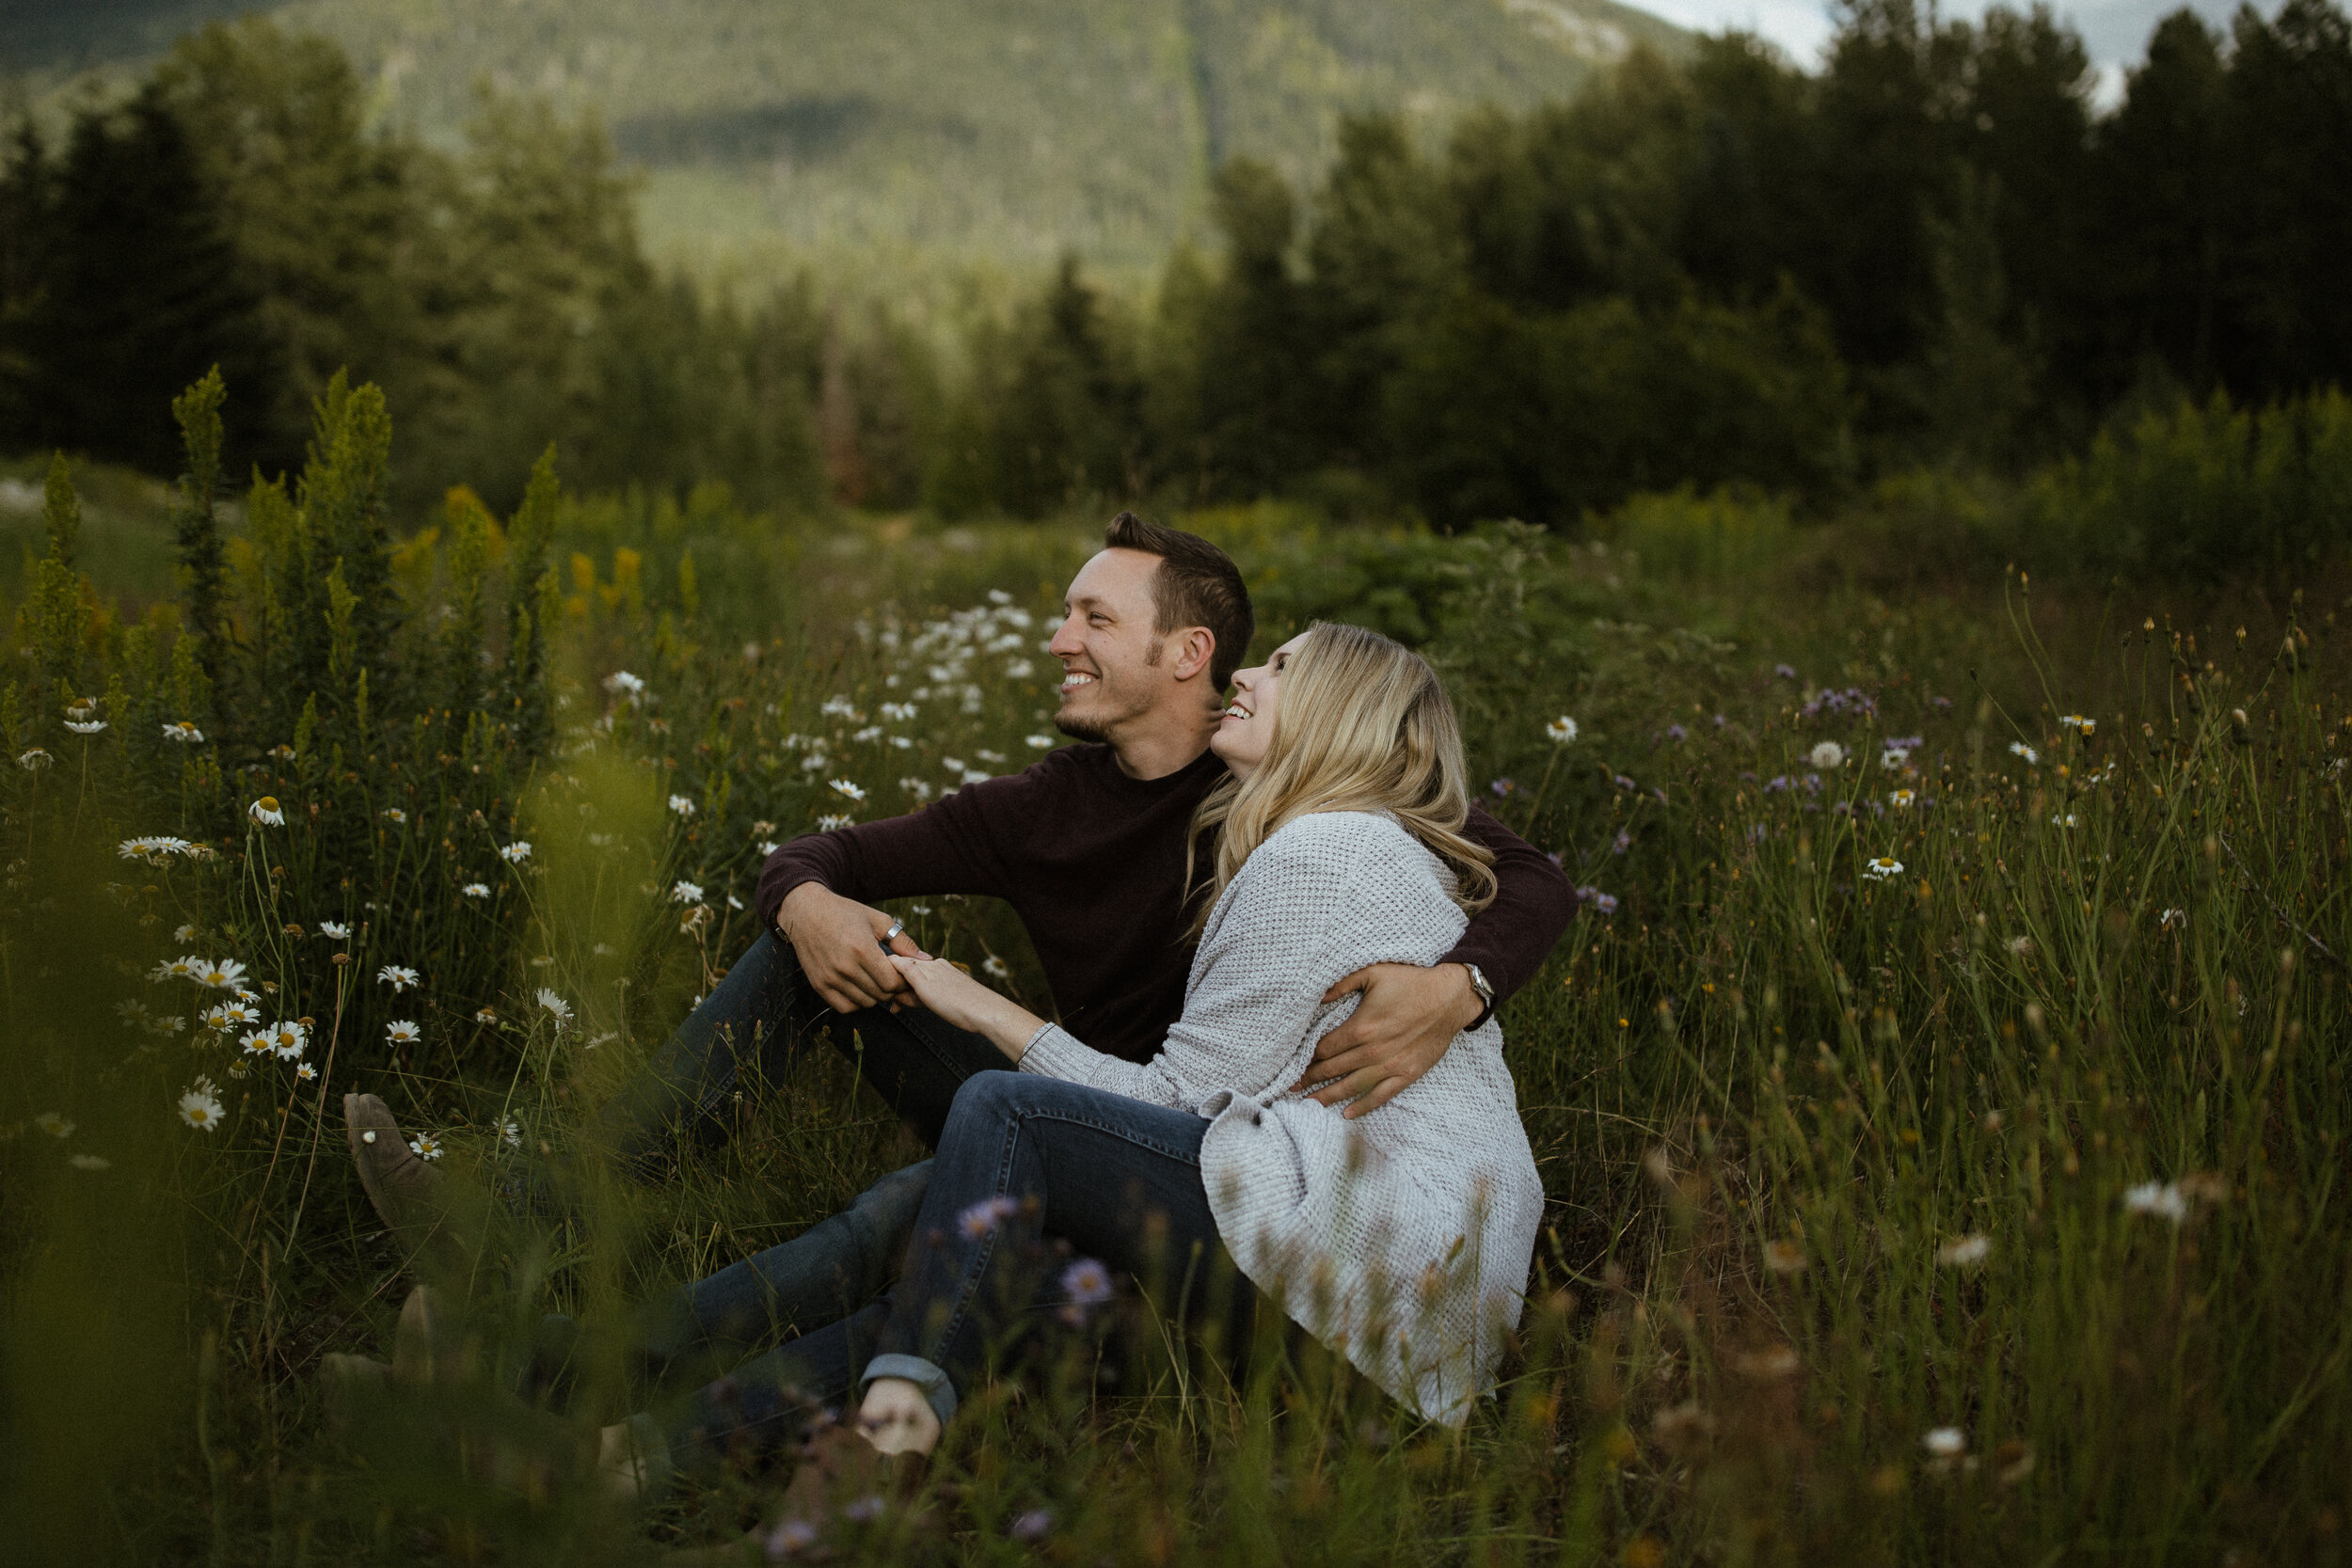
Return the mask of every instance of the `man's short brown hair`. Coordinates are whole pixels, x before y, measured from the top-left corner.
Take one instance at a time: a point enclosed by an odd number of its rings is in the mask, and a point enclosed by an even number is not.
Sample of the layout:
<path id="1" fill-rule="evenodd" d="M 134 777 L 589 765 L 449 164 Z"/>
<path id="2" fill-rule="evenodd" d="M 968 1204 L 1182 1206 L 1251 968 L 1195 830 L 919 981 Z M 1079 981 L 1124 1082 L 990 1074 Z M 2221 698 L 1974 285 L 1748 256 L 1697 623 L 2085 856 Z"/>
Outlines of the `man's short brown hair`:
<path id="1" fill-rule="evenodd" d="M 1256 626 L 1249 595 L 1237 566 L 1224 550 L 1204 538 L 1146 520 L 1123 510 L 1106 525 L 1104 547 L 1129 549 L 1159 557 L 1153 586 L 1156 635 L 1165 636 L 1184 627 L 1203 626 L 1211 632 L 1215 644 L 1210 672 L 1215 687 L 1221 691 L 1247 653 Z"/>

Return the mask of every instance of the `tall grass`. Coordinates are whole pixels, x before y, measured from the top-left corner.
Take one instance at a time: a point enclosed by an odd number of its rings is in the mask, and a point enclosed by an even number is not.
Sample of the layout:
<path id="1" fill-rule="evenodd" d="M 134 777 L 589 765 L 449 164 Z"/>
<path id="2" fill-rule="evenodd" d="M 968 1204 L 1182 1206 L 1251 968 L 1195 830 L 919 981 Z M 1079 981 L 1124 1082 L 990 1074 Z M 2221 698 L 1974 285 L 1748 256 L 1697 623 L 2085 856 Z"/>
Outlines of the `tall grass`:
<path id="1" fill-rule="evenodd" d="M 882 1525 L 857 1549 L 870 1560 L 1197 1561 L 2328 1561 L 2342 1556 L 2351 1291 L 2343 1245 L 2346 707 L 2332 622 L 2190 630 L 2042 603 L 2013 576 L 1995 604 L 1805 592 L 1692 502 L 1661 502 L 1608 546 L 1569 547 L 1534 530 L 1336 531 L 1271 509 L 1200 517 L 1254 575 L 1271 638 L 1315 615 L 1357 615 L 1419 642 L 1449 673 L 1488 801 L 1596 895 L 1502 1024 L 1552 1210 L 1502 1398 L 1459 1436 L 1419 1426 L 1311 1350 L 1261 1354 L 1238 1385 L 1182 1340 L 1000 1386 L 950 1432 L 929 1532 Z M 1078 531 L 777 530 L 708 495 L 686 506 L 562 499 L 549 470 L 513 520 L 457 496 L 434 531 L 389 539 L 373 607 L 358 603 L 372 446 L 361 399 L 322 428 L 319 467 L 290 493 L 247 499 L 210 663 L 190 621 L 83 616 L 62 488 L 6 687 L 3 1126 L 8 1551 L 29 1561 L 630 1561 L 757 1522 L 784 1476 L 753 1470 L 630 1512 L 581 1479 L 576 1437 L 628 1402 L 609 1340 L 630 1303 L 794 1233 L 919 1149 L 833 1060 L 742 1112 L 740 1136 L 658 1190 L 618 1184 L 581 1152 L 571 1129 L 755 935 L 747 909 L 764 843 L 897 811 L 1039 755 L 1052 697 L 1042 620 L 1087 542 Z M 480 1386 L 333 1418 L 316 1378 L 324 1352 L 382 1349 L 405 1282 L 340 1152 L 336 1096 L 381 1091 L 472 1193 L 529 1160 L 572 1195 L 568 1222 L 490 1224 L 468 1262 Z M 898 906 L 924 942 L 1045 1003 L 1034 960 L 1004 911 L 940 897 Z M 263 1022 L 310 1021 L 300 1061 L 250 1053 L 192 1015 L 234 996 L 150 973 L 181 955 L 238 959 Z M 567 1416 L 492 1399 L 549 1309 L 587 1325 L 590 1372 Z M 174 1115 L 199 1074 L 221 1106 L 210 1131 Z M 124 858 L 118 840 L 160 832 L 202 847 Z M 536 1455 L 503 1485 L 481 1475 L 483 1451 Z M 70 700 L 95 693 L 105 732 L 65 730 Z M 335 630 L 367 612 L 385 629 L 365 644 Z M 160 738 L 181 717 L 201 719 L 202 744 Z"/>

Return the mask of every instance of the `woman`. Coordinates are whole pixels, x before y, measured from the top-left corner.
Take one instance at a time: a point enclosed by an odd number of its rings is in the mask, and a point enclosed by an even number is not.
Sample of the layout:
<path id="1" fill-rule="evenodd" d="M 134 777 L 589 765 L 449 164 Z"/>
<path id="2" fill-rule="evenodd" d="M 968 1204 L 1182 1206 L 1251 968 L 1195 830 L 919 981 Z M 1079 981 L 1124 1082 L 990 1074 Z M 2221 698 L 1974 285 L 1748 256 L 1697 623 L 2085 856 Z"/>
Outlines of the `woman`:
<path id="1" fill-rule="evenodd" d="M 1022 1278 L 1049 1235 L 1116 1268 L 1143 1274 L 1168 1256 L 1223 1246 L 1256 1291 L 1423 1417 L 1458 1424 L 1490 1384 L 1504 1332 L 1518 1322 L 1543 1194 L 1492 1022 L 1461 1035 L 1429 1072 L 1376 1113 L 1350 1122 L 1297 1087 L 1318 1039 L 1351 1011 L 1355 998 L 1323 1001 L 1332 982 L 1372 962 L 1435 962 L 1493 890 L 1486 853 L 1459 833 L 1468 809 L 1458 730 L 1441 685 L 1423 659 L 1372 631 L 1326 623 L 1282 645 L 1263 667 L 1240 672 L 1213 744 L 1234 776 L 1201 806 L 1195 835 L 1216 832 L 1184 1014 L 1158 1056 L 1142 1067 L 1098 1053 L 944 961 L 898 958 L 920 1002 L 947 1022 L 988 1036 L 1018 1071 L 981 1073 L 965 1083 L 947 1122 L 901 1278 L 887 1303 L 812 1337 L 834 1361 L 851 1338 L 872 1351 L 853 1381 L 865 1389 L 857 1421 L 820 1433 L 786 1502 L 808 1518 L 820 1498 L 895 1491 L 929 1450 L 1032 1296 Z M 693 1440 L 720 1444 L 753 1379 L 742 1372 L 699 1407 Z M 1091 1281 L 1074 1267 L 1062 1283 L 1083 1301 Z"/>

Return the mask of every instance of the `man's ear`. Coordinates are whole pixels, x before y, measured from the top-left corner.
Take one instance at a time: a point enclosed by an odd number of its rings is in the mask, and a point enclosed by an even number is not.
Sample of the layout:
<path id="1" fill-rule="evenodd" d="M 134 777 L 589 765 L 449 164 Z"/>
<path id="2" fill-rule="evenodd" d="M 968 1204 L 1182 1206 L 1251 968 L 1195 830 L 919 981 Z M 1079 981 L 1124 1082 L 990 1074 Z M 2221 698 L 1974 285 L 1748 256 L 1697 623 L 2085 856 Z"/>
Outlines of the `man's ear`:
<path id="1" fill-rule="evenodd" d="M 1175 645 L 1176 656 L 1171 672 L 1174 679 L 1182 682 L 1204 675 L 1212 665 L 1216 649 L 1215 635 L 1203 626 L 1185 628 L 1176 635 Z"/>

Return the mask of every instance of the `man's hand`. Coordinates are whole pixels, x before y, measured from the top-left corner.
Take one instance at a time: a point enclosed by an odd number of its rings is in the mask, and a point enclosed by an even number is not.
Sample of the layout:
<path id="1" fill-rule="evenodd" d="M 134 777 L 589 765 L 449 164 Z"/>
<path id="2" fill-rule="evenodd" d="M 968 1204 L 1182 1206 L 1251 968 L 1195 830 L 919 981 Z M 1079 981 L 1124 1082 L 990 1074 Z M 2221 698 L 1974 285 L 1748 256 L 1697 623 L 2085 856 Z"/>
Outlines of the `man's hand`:
<path id="1" fill-rule="evenodd" d="M 888 914 L 834 894 L 816 882 L 804 882 L 792 890 L 778 911 L 778 931 L 793 945 L 804 974 L 821 998 L 838 1012 L 851 1013 L 905 994 L 906 980 L 878 943 L 894 921 Z M 904 932 L 893 940 L 891 953 L 912 958 L 925 956 Z"/>
<path id="2" fill-rule="evenodd" d="M 1311 1065 L 1297 1087 L 1325 1079 L 1334 1080 L 1311 1097 L 1327 1106 L 1353 1100 L 1343 1114 L 1351 1120 L 1378 1108 L 1425 1073 L 1445 1053 L 1456 1034 L 1477 1017 L 1484 1006 L 1463 964 L 1422 966 L 1384 962 L 1355 972 L 1331 987 L 1323 1000 L 1330 1003 L 1354 990 L 1363 993 L 1354 1014 L 1319 1042 Z"/>

